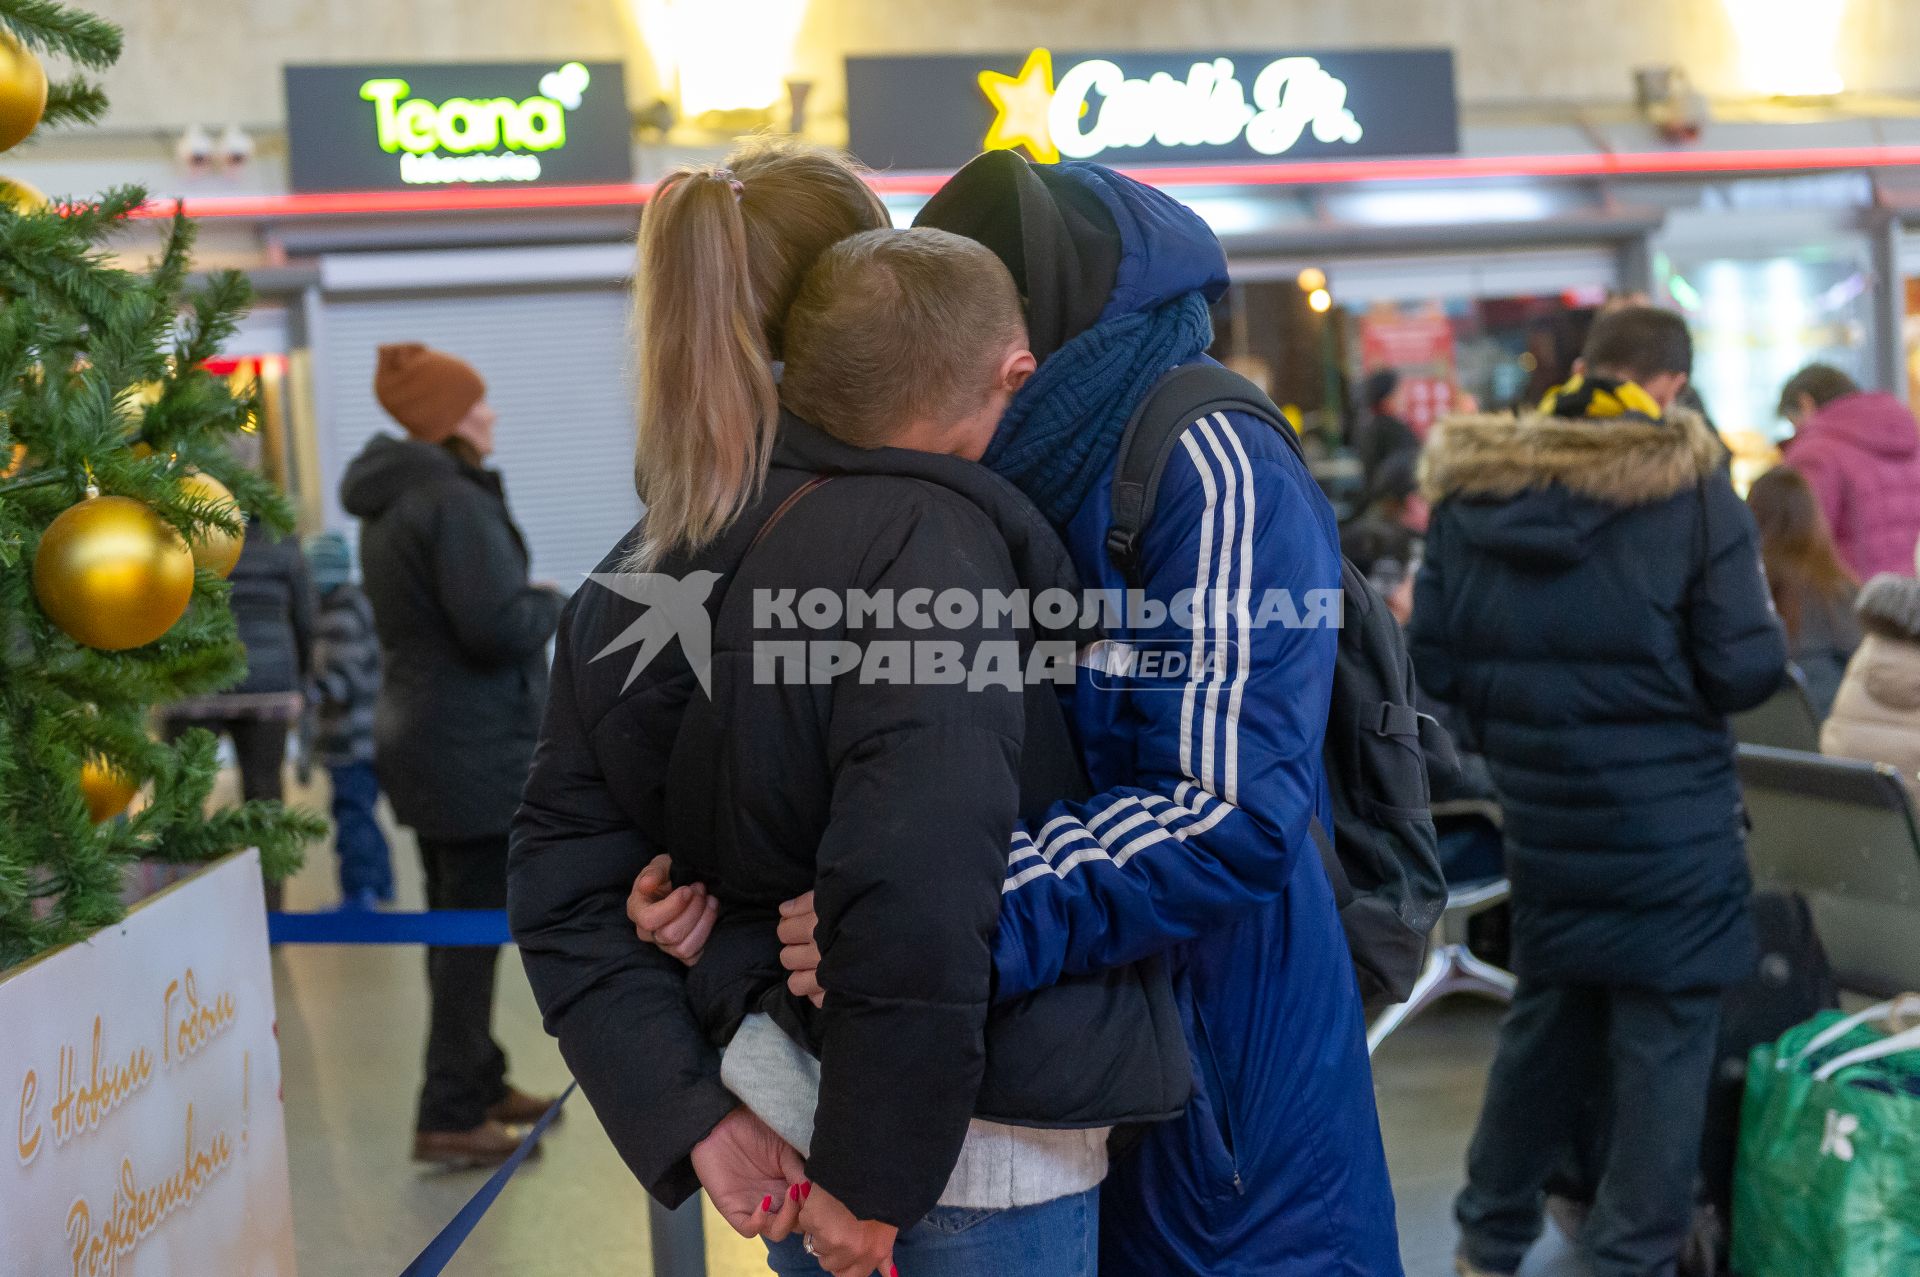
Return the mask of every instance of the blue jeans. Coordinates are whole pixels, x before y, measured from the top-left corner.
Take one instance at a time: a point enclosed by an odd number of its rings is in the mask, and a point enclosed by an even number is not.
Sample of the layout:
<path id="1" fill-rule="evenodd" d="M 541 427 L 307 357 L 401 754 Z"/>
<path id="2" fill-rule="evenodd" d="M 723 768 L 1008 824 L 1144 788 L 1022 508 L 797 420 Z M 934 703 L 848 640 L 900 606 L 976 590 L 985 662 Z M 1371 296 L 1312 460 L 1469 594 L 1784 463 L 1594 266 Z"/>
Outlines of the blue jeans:
<path id="1" fill-rule="evenodd" d="M 1097 1277 L 1099 1189 L 1095 1189 L 1033 1206 L 999 1210 L 936 1207 L 919 1223 L 899 1235 L 893 1257 L 902 1277 L 1014 1277 L 1030 1273 L 1036 1277 Z M 769 1269 L 780 1277 L 822 1277 L 824 1270 L 804 1250 L 802 1238 L 796 1233 L 782 1242 L 767 1244 Z"/>
<path id="2" fill-rule="evenodd" d="M 364 762 L 329 767 L 332 792 L 331 810 L 336 828 L 336 851 L 340 884 L 343 896 L 349 899 L 366 892 L 383 901 L 390 901 L 395 891 L 389 846 L 374 813 L 380 790 L 372 763 Z"/>

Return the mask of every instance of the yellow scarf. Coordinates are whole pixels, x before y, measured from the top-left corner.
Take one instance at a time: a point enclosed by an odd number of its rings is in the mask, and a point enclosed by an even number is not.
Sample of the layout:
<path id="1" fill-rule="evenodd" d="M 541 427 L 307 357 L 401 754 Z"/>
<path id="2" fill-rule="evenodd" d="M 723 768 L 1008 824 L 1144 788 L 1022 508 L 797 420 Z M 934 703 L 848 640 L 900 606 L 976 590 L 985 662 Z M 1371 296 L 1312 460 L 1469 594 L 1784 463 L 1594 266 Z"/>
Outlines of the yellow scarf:
<path id="1" fill-rule="evenodd" d="M 1663 419 L 1663 412 L 1657 401 L 1645 390 L 1634 382 L 1576 375 L 1566 383 L 1549 391 L 1540 403 L 1540 412 L 1545 415 L 1567 418 L 1608 418 L 1633 415 L 1659 422 Z"/>

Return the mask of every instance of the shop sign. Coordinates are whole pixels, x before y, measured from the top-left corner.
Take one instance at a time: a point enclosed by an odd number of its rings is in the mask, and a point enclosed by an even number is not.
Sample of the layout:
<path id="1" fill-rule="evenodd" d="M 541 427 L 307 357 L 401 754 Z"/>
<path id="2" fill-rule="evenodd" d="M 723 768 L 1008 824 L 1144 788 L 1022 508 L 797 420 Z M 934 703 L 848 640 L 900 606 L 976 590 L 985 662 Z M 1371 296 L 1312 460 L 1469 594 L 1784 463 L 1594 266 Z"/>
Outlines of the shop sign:
<path id="1" fill-rule="evenodd" d="M 1457 152 L 1459 129 L 1451 51 L 1424 50 L 1147 53 L 1059 53 L 1038 47 L 1025 55 L 848 58 L 849 141 L 855 154 L 876 167 L 955 168 L 983 149 L 1018 148 L 1038 162 L 1085 158 L 1111 164 L 1356 157 Z"/>
<path id="2" fill-rule="evenodd" d="M 235 855 L 135 907 L 123 922 L 0 976 L 0 1089 L 13 1148 L 0 1161 L 0 1273 L 86 1277 L 162 1277 L 166 1274 L 244 1274 L 248 1277 L 294 1277 L 295 1263 L 277 1029 L 258 853 Z"/>
<path id="3" fill-rule="evenodd" d="M 568 61 L 553 63 L 395 65 L 391 66 L 289 66 L 285 74 L 292 187 L 299 191 L 403 189 L 455 184 L 562 185 L 625 182 L 632 178 L 630 127 L 621 65 Z"/>
<path id="4" fill-rule="evenodd" d="M 1455 340 L 1451 322 L 1438 306 L 1409 311 L 1382 305 L 1363 315 L 1359 323 L 1363 373 L 1391 370 L 1400 375 L 1393 409 L 1424 440 L 1433 422 L 1455 409 Z"/>

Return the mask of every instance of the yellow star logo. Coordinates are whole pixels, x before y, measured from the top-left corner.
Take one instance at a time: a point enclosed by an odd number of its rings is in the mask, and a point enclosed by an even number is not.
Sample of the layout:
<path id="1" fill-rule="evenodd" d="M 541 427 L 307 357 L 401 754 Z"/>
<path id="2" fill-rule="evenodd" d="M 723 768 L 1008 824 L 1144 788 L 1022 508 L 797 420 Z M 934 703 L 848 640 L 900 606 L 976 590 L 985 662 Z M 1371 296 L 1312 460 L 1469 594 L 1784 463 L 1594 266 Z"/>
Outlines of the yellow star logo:
<path id="1" fill-rule="evenodd" d="M 982 71 L 977 78 L 981 89 L 998 113 L 983 142 L 984 150 L 1007 149 L 1024 146 L 1036 162 L 1057 163 L 1061 155 L 1051 136 L 1048 114 L 1055 90 L 1051 54 L 1047 48 L 1034 48 L 1016 77 L 993 71 Z"/>

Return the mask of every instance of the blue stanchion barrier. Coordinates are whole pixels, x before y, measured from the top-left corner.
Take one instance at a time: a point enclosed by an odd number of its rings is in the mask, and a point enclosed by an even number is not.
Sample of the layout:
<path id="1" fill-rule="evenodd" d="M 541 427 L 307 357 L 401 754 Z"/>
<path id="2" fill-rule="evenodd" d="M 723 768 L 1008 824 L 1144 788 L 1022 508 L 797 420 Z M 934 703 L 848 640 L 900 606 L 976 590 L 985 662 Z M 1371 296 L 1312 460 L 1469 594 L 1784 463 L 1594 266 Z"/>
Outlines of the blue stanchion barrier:
<path id="1" fill-rule="evenodd" d="M 573 1082 L 553 1103 L 533 1127 L 515 1151 L 405 1269 L 400 1277 L 435 1277 L 440 1274 L 503 1189 L 507 1181 L 531 1153 L 578 1084 Z"/>
<path id="2" fill-rule="evenodd" d="M 382 912 L 363 910 L 342 910 L 314 912 L 269 912 L 269 942 L 276 944 L 374 945 L 417 944 L 437 946 L 498 946 L 512 943 L 504 910 L 439 910 L 423 912 Z"/>

